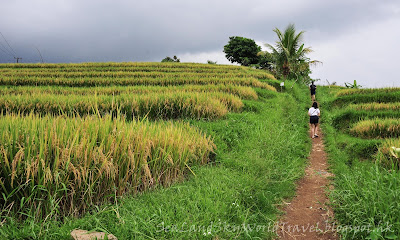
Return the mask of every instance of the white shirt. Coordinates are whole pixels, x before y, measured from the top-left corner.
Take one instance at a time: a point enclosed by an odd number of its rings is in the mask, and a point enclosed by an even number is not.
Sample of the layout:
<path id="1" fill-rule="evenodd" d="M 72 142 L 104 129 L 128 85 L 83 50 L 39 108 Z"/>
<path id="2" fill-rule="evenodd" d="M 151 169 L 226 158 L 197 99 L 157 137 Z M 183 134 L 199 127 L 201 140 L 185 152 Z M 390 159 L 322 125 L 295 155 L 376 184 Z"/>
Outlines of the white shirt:
<path id="1" fill-rule="evenodd" d="M 320 112 L 319 108 L 316 108 L 316 109 L 313 107 L 311 107 L 308 112 L 310 116 L 317 116 L 321 113 Z"/>

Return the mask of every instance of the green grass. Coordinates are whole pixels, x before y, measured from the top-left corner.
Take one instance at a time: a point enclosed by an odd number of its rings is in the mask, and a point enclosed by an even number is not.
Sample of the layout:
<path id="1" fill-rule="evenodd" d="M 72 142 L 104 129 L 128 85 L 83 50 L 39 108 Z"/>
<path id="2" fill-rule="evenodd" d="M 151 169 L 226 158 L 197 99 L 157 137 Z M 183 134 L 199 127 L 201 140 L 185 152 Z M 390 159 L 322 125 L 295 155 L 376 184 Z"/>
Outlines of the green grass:
<path id="1" fill-rule="evenodd" d="M 213 122 L 191 120 L 191 124 L 196 126 L 212 136 L 217 147 L 217 159 L 204 167 L 197 166 L 191 167 L 195 175 L 187 175 L 187 181 L 175 184 L 168 188 L 157 187 L 140 195 L 117 198 L 115 204 L 93 206 L 91 213 L 78 219 L 67 218 L 62 221 L 54 221 L 50 218 L 38 221 L 27 216 L 27 220 L 21 225 L 13 218 L 4 218 L 4 223 L 0 230 L 0 237 L 11 239 L 69 239 L 70 231 L 75 228 L 106 231 L 112 233 L 120 239 L 252 239 L 273 239 L 275 235 L 271 228 L 279 216 L 279 207 L 283 200 L 294 195 L 295 181 L 302 175 L 310 148 L 306 112 L 309 100 L 307 88 L 295 86 L 290 93 L 273 93 L 258 88 L 260 101 L 244 100 L 246 110 L 257 110 L 228 114 L 226 119 Z"/>
<path id="2" fill-rule="evenodd" d="M 356 123 L 361 120 L 365 120 L 379 118 L 383 119 L 386 118 L 400 118 L 400 111 L 382 110 L 376 111 L 362 110 L 348 109 L 346 108 L 342 110 L 336 109 L 335 108 L 335 113 L 332 117 L 332 125 L 339 130 L 347 130 L 353 126 Z"/>
<path id="3" fill-rule="evenodd" d="M 332 170 L 335 175 L 334 180 L 334 190 L 331 191 L 330 196 L 338 226 L 342 226 L 341 237 L 344 239 L 398 239 L 400 236 L 400 204 L 399 200 L 400 192 L 400 172 L 395 169 L 383 165 L 376 159 L 376 152 L 383 141 L 374 139 L 370 140 L 359 139 L 348 135 L 345 131 L 339 130 L 333 126 L 335 122 L 335 116 L 340 110 L 333 106 L 328 105 L 335 102 L 334 95 L 337 90 L 330 90 L 327 88 L 321 88 L 319 92 L 319 99 L 322 99 L 322 104 L 327 106 L 328 111 L 324 112 L 325 121 L 323 122 L 322 127 L 325 133 L 325 142 Z M 356 151 L 351 151 L 353 147 Z"/>
<path id="4" fill-rule="evenodd" d="M 400 90 L 398 89 L 395 91 L 378 91 L 380 90 L 362 92 L 359 94 L 351 94 L 339 96 L 336 98 L 332 100 L 332 105 L 337 106 L 344 106 L 350 104 L 368 103 L 373 102 L 382 103 L 395 102 L 399 102 L 400 100 Z"/>

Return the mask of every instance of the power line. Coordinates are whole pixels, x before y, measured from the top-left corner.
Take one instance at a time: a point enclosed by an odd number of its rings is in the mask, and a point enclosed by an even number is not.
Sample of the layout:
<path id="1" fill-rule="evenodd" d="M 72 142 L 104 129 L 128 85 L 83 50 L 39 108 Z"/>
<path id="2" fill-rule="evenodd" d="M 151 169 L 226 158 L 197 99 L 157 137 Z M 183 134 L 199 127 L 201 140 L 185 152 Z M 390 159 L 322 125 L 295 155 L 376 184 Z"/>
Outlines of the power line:
<path id="1" fill-rule="evenodd" d="M 41 62 L 44 63 L 43 57 L 42 57 L 41 53 L 37 47 L 35 45 L 35 47 L 39 54 L 41 59 Z"/>
<path id="2" fill-rule="evenodd" d="M 2 33 L 0 31 L 0 33 L 7 44 L 14 54 L 17 55 L 16 53 L 12 48 Z"/>
<path id="3" fill-rule="evenodd" d="M 4 50 L 0 47 L 0 50 L 5 53 L 9 55 L 10 55 L 9 53 Z M 12 56 L 13 55 L 11 55 L 11 56 Z"/>
<path id="4" fill-rule="evenodd" d="M 7 54 L 13 57 L 15 57 L 15 55 L 10 52 L 3 44 L 1 41 L 0 44 L 3 48 L 0 47 L 1 50 Z"/>

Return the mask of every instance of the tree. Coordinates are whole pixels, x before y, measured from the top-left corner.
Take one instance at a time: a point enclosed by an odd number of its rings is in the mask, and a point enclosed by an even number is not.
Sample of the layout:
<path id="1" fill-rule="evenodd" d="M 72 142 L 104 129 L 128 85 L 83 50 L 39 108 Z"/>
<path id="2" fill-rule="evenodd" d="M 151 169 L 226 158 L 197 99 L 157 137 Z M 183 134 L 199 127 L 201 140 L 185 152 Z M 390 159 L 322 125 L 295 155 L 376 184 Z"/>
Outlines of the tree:
<path id="1" fill-rule="evenodd" d="M 256 66 L 257 69 L 262 69 L 267 70 L 271 72 L 273 71 L 274 65 L 274 59 L 272 54 L 266 51 L 261 51 L 257 54 L 259 58 L 259 61 L 257 65 Z"/>
<path id="2" fill-rule="evenodd" d="M 345 83 L 346 88 L 353 88 L 357 89 L 363 87 L 360 85 L 358 85 L 356 80 L 354 80 L 353 84 L 349 83 Z"/>
<path id="3" fill-rule="evenodd" d="M 236 62 L 244 66 L 248 66 L 253 64 L 257 64 L 259 61 L 259 57 L 257 54 L 261 51 L 261 47 L 256 44 L 254 40 L 242 37 L 236 36 L 232 36 L 234 37 L 230 37 L 228 44 L 224 46 L 224 53 L 226 54 L 226 58 L 232 63 Z"/>
<path id="4" fill-rule="evenodd" d="M 166 58 L 162 59 L 161 63 L 162 62 L 180 62 L 180 59 L 177 58 L 177 56 L 173 56 L 173 58 L 171 58 L 167 56 Z"/>
<path id="5" fill-rule="evenodd" d="M 311 73 L 310 66 L 311 65 L 319 63 L 317 60 L 312 61 L 306 57 L 306 54 L 312 52 L 311 47 L 304 47 L 304 43 L 302 43 L 302 38 L 304 31 L 296 33 L 295 24 L 289 24 L 283 33 L 277 28 L 273 30 L 277 35 L 279 40 L 277 40 L 275 46 L 268 44 L 265 45 L 271 49 L 274 60 L 277 73 L 283 75 L 284 78 L 292 78 L 307 77 Z"/>

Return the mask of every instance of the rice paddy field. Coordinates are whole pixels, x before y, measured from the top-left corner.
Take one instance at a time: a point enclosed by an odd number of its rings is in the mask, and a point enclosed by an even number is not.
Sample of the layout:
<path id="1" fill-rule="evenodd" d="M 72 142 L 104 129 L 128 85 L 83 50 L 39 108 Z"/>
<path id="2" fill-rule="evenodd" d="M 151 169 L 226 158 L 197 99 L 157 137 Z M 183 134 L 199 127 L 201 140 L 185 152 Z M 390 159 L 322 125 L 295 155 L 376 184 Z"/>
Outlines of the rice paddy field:
<path id="1" fill-rule="evenodd" d="M 310 143 L 306 138 L 307 126 L 301 113 L 305 108 L 307 87 L 296 85 L 291 89 L 280 88 L 279 82 L 269 73 L 245 67 L 203 64 L 181 63 L 83 63 L 79 64 L 0 64 L 0 190 L 0 237 L 4 239 L 70 239 L 70 232 L 76 228 L 112 233 L 120 239 L 130 239 L 245 238 L 250 237 L 275 238 L 275 232 L 267 229 L 279 218 L 279 204 L 294 193 L 295 180 L 301 177 Z M 290 146 L 290 151 L 283 150 Z"/>
<path id="2" fill-rule="evenodd" d="M 322 89 L 321 107 L 326 109 L 326 116 L 322 126 L 325 131 L 332 167 L 335 174 L 335 188 L 330 195 L 338 224 L 344 227 L 349 226 L 342 234 L 342 239 L 398 239 L 400 235 L 400 207 L 399 203 L 400 189 L 400 175 L 399 171 L 400 163 L 399 118 L 400 88 L 364 89 L 344 89 L 326 87 Z"/>

